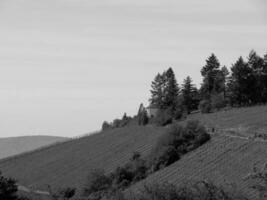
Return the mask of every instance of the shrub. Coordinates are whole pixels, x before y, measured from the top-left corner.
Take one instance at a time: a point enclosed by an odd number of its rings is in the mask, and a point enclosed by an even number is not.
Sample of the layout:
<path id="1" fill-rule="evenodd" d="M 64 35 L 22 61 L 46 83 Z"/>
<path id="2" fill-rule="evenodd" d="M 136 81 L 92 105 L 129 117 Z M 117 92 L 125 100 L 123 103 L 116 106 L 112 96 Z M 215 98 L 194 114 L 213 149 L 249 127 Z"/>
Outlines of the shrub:
<path id="1" fill-rule="evenodd" d="M 202 114 L 203 113 L 210 113 L 212 109 L 211 101 L 209 100 L 202 100 L 201 102 L 200 100 L 199 108 Z"/>
<path id="2" fill-rule="evenodd" d="M 0 171 L 0 199 L 7 200 L 18 200 L 17 192 L 18 190 L 16 183 L 17 182 L 13 179 L 4 177 Z"/>
<path id="3" fill-rule="evenodd" d="M 154 155 L 152 159 L 152 164 L 151 169 L 152 171 L 156 171 L 161 169 L 173 163 L 178 160 L 179 160 L 180 157 L 179 154 L 173 146 L 164 146 L 158 150 Z"/>
<path id="4" fill-rule="evenodd" d="M 211 105 L 212 109 L 219 110 L 225 107 L 226 105 L 226 101 L 223 96 L 224 95 L 217 94 L 219 95 L 213 95 L 211 98 Z"/>
<path id="5" fill-rule="evenodd" d="M 102 125 L 102 130 L 104 131 L 105 130 L 112 129 L 112 125 L 110 124 L 106 121 L 104 121 Z"/>
<path id="6" fill-rule="evenodd" d="M 106 194 L 111 187 L 112 180 L 106 175 L 105 174 L 104 170 L 100 169 L 95 169 L 91 171 L 87 179 L 89 179 L 88 180 L 83 190 L 83 196 L 87 197 L 91 196 L 91 198 L 97 198 L 95 199 L 101 198 Z"/>
<path id="7" fill-rule="evenodd" d="M 154 119 L 155 123 L 159 126 L 165 126 L 172 123 L 173 119 L 172 114 L 170 110 L 171 109 L 167 109 L 163 110 L 159 110 L 155 118 Z"/>
<path id="8" fill-rule="evenodd" d="M 175 162 L 179 160 L 180 156 L 198 147 L 206 142 L 210 139 L 210 135 L 207 133 L 205 128 L 197 121 L 188 121 L 186 125 L 182 126 L 177 123 L 170 126 L 167 131 L 164 135 L 160 137 L 155 147 L 149 156 L 149 166 L 152 171 L 158 170 Z"/>

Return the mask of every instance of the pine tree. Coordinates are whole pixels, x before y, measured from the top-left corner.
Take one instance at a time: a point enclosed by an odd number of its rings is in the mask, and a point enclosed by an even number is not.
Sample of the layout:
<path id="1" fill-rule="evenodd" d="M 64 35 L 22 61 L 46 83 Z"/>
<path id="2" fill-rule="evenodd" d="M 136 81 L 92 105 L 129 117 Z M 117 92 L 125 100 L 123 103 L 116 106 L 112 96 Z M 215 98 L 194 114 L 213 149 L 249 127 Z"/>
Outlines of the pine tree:
<path id="1" fill-rule="evenodd" d="M 192 84 L 192 80 L 190 76 L 188 76 L 184 81 L 182 87 L 183 105 L 185 106 L 188 113 L 189 115 L 192 110 L 197 109 L 199 102 L 198 93 L 197 89 L 193 83 Z"/>
<path id="2" fill-rule="evenodd" d="M 144 125 L 148 124 L 149 120 L 148 114 L 146 109 L 141 102 L 138 112 L 137 117 L 138 121 L 138 125 Z"/>
<path id="3" fill-rule="evenodd" d="M 251 91 L 254 86 L 250 83 L 252 83 L 254 79 L 252 76 L 252 70 L 244 60 L 241 56 L 233 65 L 231 69 L 232 75 L 231 75 L 229 84 L 230 96 L 231 102 L 234 104 L 242 105 L 246 105 L 250 103 L 252 94 Z"/>
<path id="4" fill-rule="evenodd" d="M 152 82 L 151 87 L 152 89 L 150 91 L 151 93 L 150 104 L 156 107 L 161 109 L 163 108 L 164 90 L 164 86 L 165 82 L 164 79 L 164 75 L 162 75 L 158 73 Z"/>
<path id="5" fill-rule="evenodd" d="M 259 56 L 256 52 L 257 51 L 252 50 L 249 54 L 248 59 L 248 65 L 251 69 L 252 71 L 252 75 L 254 80 L 251 83 L 254 87 L 252 91 L 253 93 L 251 99 L 253 102 L 254 103 L 260 103 L 263 101 L 264 95 L 264 93 L 263 95 L 265 85 L 264 82 L 264 77 L 263 73 L 264 67 L 264 59 Z"/>
<path id="6" fill-rule="evenodd" d="M 172 112 L 175 112 L 175 110 L 177 106 L 178 102 L 179 88 L 178 83 L 177 83 L 175 75 L 171 67 L 166 71 L 165 76 L 166 74 L 166 86 L 164 89 L 164 108 L 170 108 Z"/>
<path id="7" fill-rule="evenodd" d="M 222 88 L 224 96 L 224 98 L 226 97 L 227 85 L 228 85 L 229 77 L 230 72 L 229 71 L 226 66 L 223 66 L 221 69 L 223 79 L 222 77 L 222 82 L 223 80 L 222 87 L 224 88 Z"/>
<path id="8" fill-rule="evenodd" d="M 219 92 L 217 87 L 216 86 L 216 80 L 219 78 L 218 73 L 220 72 L 219 67 L 220 69 L 220 64 L 216 56 L 212 53 L 210 57 L 206 60 L 206 65 L 202 68 L 201 73 L 201 74 L 203 77 L 203 81 L 201 91 L 202 89 L 202 94 L 204 97 L 205 98 L 210 98 L 211 94 Z"/>

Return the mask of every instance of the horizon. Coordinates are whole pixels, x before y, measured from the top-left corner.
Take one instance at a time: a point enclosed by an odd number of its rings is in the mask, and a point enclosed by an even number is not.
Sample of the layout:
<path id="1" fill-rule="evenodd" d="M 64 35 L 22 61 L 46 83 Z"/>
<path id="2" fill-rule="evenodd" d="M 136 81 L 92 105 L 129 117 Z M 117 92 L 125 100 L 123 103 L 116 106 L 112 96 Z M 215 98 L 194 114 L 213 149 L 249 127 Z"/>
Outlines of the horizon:
<path id="1" fill-rule="evenodd" d="M 103 121 L 111 121 L 115 118 L 121 117 L 125 111 L 128 115 L 135 115 L 141 102 L 148 106 L 150 85 L 156 74 L 165 70 L 169 67 L 173 67 L 179 86 L 188 75 L 198 87 L 202 80 L 200 71 L 207 58 L 213 53 L 218 57 L 221 66 L 225 65 L 229 68 L 241 56 L 246 59 L 252 48 L 261 56 L 267 53 L 267 3 L 263 0 L 241 0 L 224 2 L 211 0 L 207 0 L 199 2 L 192 0 L 187 1 L 159 0 L 134 1 L 124 2 L 120 0 L 106 0 L 99 2 L 80 0 L 49 0 L 45 1 L 35 0 L 2 0 L 0 4 L 0 53 L 0 137 L 8 137 L 34 135 L 47 135 L 69 137 L 73 137 L 100 130 Z"/>

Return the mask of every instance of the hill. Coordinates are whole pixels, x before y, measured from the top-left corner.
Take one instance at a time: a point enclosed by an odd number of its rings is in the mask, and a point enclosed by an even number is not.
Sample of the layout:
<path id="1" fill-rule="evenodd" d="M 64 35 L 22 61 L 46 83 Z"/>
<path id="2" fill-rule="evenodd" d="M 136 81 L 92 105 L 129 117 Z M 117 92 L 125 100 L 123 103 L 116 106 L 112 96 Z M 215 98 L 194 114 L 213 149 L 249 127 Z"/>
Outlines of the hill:
<path id="1" fill-rule="evenodd" d="M 252 199 L 256 199 L 257 195 L 255 191 L 251 190 L 250 186 L 252 186 L 250 181 L 243 179 L 252 171 L 253 164 L 257 163 L 260 166 L 267 162 L 267 142 L 250 140 L 240 137 L 235 137 L 216 135 L 207 143 L 190 153 L 185 155 L 182 159 L 170 166 L 160 171 L 153 174 L 143 181 L 134 186 L 133 189 L 137 189 L 145 183 L 147 184 L 157 182 L 161 183 L 164 182 L 169 182 L 178 185 L 182 183 L 206 180 L 211 181 L 219 185 L 230 185 L 235 187 L 242 192 L 248 195 Z"/>
<path id="2" fill-rule="evenodd" d="M 127 162 L 134 151 L 138 151 L 144 154 L 148 153 L 156 141 L 158 136 L 160 136 L 163 128 L 159 128 L 147 126 L 148 127 L 130 127 L 111 130 L 69 141 L 55 145 L 29 153 L 0 161 L 0 168 L 4 175 L 15 177 L 21 185 L 33 188 L 47 189 L 47 184 L 57 187 L 66 186 L 79 186 L 83 184 L 90 170 L 94 168 L 102 168 L 108 171 L 110 171 Z"/>
<path id="3" fill-rule="evenodd" d="M 31 151 L 38 148 L 53 144 L 54 143 L 65 141 L 67 138 L 62 137 L 46 136 L 25 136 L 21 137 L 14 137 L 4 138 L 0 138 L 0 159 L 30 151 Z"/>
<path id="4" fill-rule="evenodd" d="M 15 177 L 21 185 L 45 190 L 47 184 L 54 186 L 81 186 L 84 182 L 89 171 L 93 168 L 103 168 L 108 172 L 112 171 L 115 167 L 120 166 L 126 163 L 133 152 L 138 151 L 145 155 L 149 152 L 159 136 L 164 132 L 164 128 L 149 126 L 143 127 L 133 126 L 131 127 L 121 128 L 110 130 L 81 138 L 69 141 L 33 152 L 0 161 L 0 168 L 5 175 Z M 242 176 L 246 174 L 251 168 L 253 163 L 266 159 L 266 143 L 248 139 L 238 136 L 244 129 L 247 134 L 251 134 L 255 130 L 266 130 L 267 106 L 257 106 L 259 107 L 242 108 L 238 108 L 211 114 L 201 114 L 199 113 L 190 115 L 187 119 L 197 119 L 201 121 L 209 127 L 215 127 L 220 130 L 217 135 L 213 135 L 211 142 L 186 155 L 179 161 L 169 167 L 158 172 L 147 179 L 148 181 L 153 180 L 172 181 L 170 182 L 179 183 L 187 179 L 194 179 L 216 177 L 216 182 L 221 184 L 224 180 L 227 182 L 235 182 L 240 185 L 239 189 L 243 191 L 248 191 L 247 182 L 242 182 Z M 237 136 L 234 135 L 238 129 Z M 234 130 L 234 132 L 229 132 L 229 130 Z"/>

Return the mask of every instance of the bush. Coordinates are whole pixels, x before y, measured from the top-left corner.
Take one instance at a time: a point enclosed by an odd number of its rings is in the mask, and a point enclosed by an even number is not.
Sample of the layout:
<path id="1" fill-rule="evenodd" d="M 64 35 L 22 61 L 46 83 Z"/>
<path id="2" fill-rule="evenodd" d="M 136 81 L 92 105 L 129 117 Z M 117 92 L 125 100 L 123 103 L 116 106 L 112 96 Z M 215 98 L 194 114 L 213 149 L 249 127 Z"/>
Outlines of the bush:
<path id="1" fill-rule="evenodd" d="M 161 169 L 175 162 L 180 159 L 179 153 L 176 150 L 173 146 L 164 146 L 158 150 L 154 155 L 152 159 L 151 169 L 152 171 L 156 171 Z"/>
<path id="2" fill-rule="evenodd" d="M 155 118 L 154 117 L 154 122 L 159 126 L 165 126 L 172 123 L 173 119 L 172 114 L 170 110 L 171 109 L 167 109 L 163 110 L 159 110 Z"/>
<path id="3" fill-rule="evenodd" d="M 83 190 L 83 196 L 88 197 L 92 196 L 91 197 L 91 199 L 101 199 L 108 191 L 111 187 L 112 180 L 106 175 L 105 174 L 104 170 L 100 169 L 95 169 L 91 171 L 87 179 L 89 179 L 88 180 Z"/>
<path id="4" fill-rule="evenodd" d="M 13 179 L 4 177 L 0 171 L 0 199 L 7 200 L 17 200 L 19 199 L 17 195 L 18 187 L 17 189 L 16 181 Z"/>
<path id="5" fill-rule="evenodd" d="M 211 98 L 211 105 L 212 109 L 220 110 L 221 109 L 225 107 L 226 106 L 226 102 L 223 96 L 224 95 L 217 94 L 219 95 L 213 95 Z"/>
<path id="6" fill-rule="evenodd" d="M 210 135 L 207 133 L 205 128 L 197 121 L 188 121 L 185 127 L 178 124 L 174 124 L 169 127 L 164 135 L 160 137 L 155 147 L 149 156 L 149 166 L 152 171 L 156 171 L 175 162 L 179 160 L 180 156 L 198 147 L 206 142 L 210 139 Z"/>
<path id="7" fill-rule="evenodd" d="M 211 101 L 209 100 L 202 100 L 201 102 L 200 100 L 199 108 L 202 114 L 203 113 L 210 113 L 212 109 Z"/>

